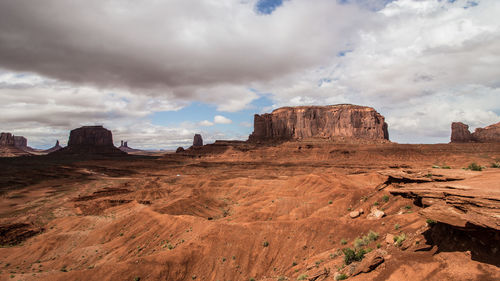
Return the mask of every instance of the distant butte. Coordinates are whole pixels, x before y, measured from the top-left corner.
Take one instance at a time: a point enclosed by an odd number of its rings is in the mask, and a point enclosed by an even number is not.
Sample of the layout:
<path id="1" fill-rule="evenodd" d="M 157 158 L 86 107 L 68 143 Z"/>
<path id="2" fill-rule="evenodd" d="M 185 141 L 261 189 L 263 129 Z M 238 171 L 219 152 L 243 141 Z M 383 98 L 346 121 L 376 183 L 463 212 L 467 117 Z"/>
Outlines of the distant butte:
<path id="1" fill-rule="evenodd" d="M 500 143 L 500 122 L 483 128 L 477 128 L 474 133 L 470 133 L 469 126 L 463 123 L 459 122 L 453 122 L 451 126 L 451 143 L 465 143 L 469 142 L 490 143 Z"/>
<path id="2" fill-rule="evenodd" d="M 100 126 L 84 126 L 79 128 L 72 130 L 69 137 L 68 146 L 57 151 L 50 153 L 59 155 L 70 154 L 82 155 L 89 154 L 116 155 L 125 155 L 126 153 L 117 148 L 113 145 L 112 132 Z"/>
<path id="3" fill-rule="evenodd" d="M 342 137 L 375 140 L 389 140 L 388 127 L 383 116 L 370 107 L 346 104 L 339 105 L 284 107 L 274 110 L 273 112 L 254 116 L 254 132 L 249 136 L 249 141 L 288 140 L 297 140 L 311 138 L 329 138 Z"/>

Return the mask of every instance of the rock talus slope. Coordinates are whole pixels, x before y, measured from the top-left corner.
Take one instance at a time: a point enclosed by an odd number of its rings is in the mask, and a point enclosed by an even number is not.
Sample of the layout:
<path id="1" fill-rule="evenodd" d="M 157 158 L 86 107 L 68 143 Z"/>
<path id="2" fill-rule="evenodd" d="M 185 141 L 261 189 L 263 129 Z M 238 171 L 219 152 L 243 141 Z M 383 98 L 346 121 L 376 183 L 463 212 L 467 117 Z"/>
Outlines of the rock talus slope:
<path id="1" fill-rule="evenodd" d="M 343 137 L 357 138 L 379 140 L 388 140 L 389 138 L 387 125 L 383 116 L 372 108 L 363 106 L 343 104 L 344 105 L 314 106 L 284 107 L 274 110 L 271 114 L 254 115 L 254 132 L 249 136 L 249 141 L 275 140 L 294 140 L 310 138 L 320 138 Z"/>

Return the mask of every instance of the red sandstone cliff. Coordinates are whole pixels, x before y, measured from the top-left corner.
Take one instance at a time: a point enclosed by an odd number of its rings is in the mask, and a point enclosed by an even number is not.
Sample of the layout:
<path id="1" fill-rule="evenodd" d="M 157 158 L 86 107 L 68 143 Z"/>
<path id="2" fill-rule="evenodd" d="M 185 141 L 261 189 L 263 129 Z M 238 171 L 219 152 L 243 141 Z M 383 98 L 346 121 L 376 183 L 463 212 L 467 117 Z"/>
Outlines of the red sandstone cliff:
<path id="1" fill-rule="evenodd" d="M 472 142 L 489 143 L 500 142 L 500 122 L 483 128 L 478 128 L 471 134 L 469 130 L 467 125 L 460 122 L 453 122 L 451 128 L 451 142 L 454 143 Z"/>
<path id="2" fill-rule="evenodd" d="M 286 140 L 310 138 L 320 138 L 343 137 L 367 139 L 380 140 L 389 140 L 387 125 L 385 122 L 384 117 L 372 108 L 363 106 L 344 104 L 341 105 L 285 107 L 274 110 L 271 114 L 254 115 L 254 132 L 249 136 L 249 141 L 274 140 Z"/>

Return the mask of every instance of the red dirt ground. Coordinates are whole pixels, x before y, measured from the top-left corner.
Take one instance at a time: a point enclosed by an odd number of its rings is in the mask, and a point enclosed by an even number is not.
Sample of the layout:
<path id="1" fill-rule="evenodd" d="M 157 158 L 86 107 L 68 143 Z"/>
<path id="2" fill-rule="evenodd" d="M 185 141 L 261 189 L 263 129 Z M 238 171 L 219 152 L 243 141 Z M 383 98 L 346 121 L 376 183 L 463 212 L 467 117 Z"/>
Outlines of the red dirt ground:
<path id="1" fill-rule="evenodd" d="M 0 251 L 0 280 L 233 280 L 334 280 L 335 273 L 355 271 L 354 266 L 344 266 L 343 248 L 353 247 L 354 240 L 374 230 L 380 237 L 363 247 L 373 249 L 364 260 L 369 259 L 375 252 L 383 254 L 385 261 L 373 271 L 353 276 L 347 280 L 500 280 L 499 262 L 477 258 L 476 248 L 454 247 L 463 241 L 455 241 L 445 248 L 427 239 L 430 228 L 414 200 L 392 195 L 384 188 L 388 178 L 387 173 L 404 170 L 416 173 L 457 175 L 470 180 L 479 175 L 489 183 L 497 183 L 493 190 L 500 190 L 500 169 L 489 168 L 479 172 L 461 170 L 472 162 L 487 166 L 500 160 L 500 144 L 448 144 L 426 145 L 372 144 L 351 145 L 309 141 L 284 143 L 271 146 L 226 147 L 197 153 L 169 154 L 162 157 L 132 157 L 109 159 L 59 159 L 44 157 L 0 159 L 0 230 L 6 241 Z M 386 234 L 399 235 L 403 233 L 408 237 L 400 246 L 385 242 Z M 374 204 L 387 215 L 379 220 L 367 220 L 367 215 Z M 495 237 L 489 246 L 492 252 L 500 250 L 500 237 Z M 354 219 L 349 217 L 350 210 L 364 209 L 364 214 Z M 432 165 L 451 166 L 451 170 L 433 169 Z"/>

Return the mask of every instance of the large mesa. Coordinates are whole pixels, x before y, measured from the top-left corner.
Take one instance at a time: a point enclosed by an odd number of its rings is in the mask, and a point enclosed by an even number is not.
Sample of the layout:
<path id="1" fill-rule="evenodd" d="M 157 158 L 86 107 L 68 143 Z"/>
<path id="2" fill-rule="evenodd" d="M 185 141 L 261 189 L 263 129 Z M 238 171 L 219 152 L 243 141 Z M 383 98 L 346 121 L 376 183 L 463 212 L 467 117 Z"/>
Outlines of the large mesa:
<path id="1" fill-rule="evenodd" d="M 370 107 L 346 104 L 339 105 L 284 107 L 274 110 L 273 112 L 254 116 L 254 132 L 249 136 L 249 141 L 286 140 L 295 140 L 311 138 L 329 138 L 342 137 L 375 140 L 389 140 L 388 127 L 383 116 Z"/>
<path id="2" fill-rule="evenodd" d="M 71 131 L 67 147 L 58 150 L 50 154 L 76 154 L 80 155 L 87 154 L 120 155 L 127 154 L 113 145 L 112 132 L 100 126 L 84 126 L 79 128 L 78 128 Z"/>
<path id="3" fill-rule="evenodd" d="M 454 143 L 479 142 L 480 143 L 500 143 L 500 122 L 483 128 L 478 128 L 471 134 L 469 130 L 469 126 L 463 123 L 459 122 L 453 122 L 451 126 L 451 142 Z"/>

